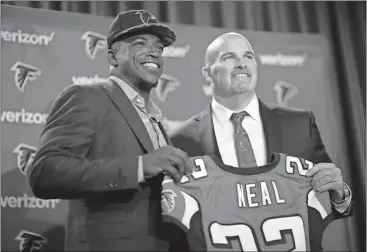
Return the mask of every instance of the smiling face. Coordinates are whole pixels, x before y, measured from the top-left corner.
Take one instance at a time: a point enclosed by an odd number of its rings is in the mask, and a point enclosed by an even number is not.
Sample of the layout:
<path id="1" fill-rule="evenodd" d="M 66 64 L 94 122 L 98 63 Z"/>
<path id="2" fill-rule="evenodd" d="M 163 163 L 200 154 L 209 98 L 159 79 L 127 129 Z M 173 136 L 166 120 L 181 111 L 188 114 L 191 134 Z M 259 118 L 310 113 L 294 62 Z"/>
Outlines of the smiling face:
<path id="1" fill-rule="evenodd" d="M 257 81 L 257 65 L 254 52 L 251 45 L 247 39 L 241 35 L 234 33 L 228 33 L 230 34 L 225 34 L 214 41 L 208 48 L 206 56 L 206 67 L 203 68 L 203 72 L 208 82 L 214 83 L 214 94 L 221 97 L 230 97 L 236 94 L 250 93 L 254 93 Z"/>
<path id="2" fill-rule="evenodd" d="M 122 41 L 118 41 L 113 44 L 109 53 L 108 59 L 110 64 L 114 66 L 121 78 L 134 88 L 143 91 L 149 91 L 156 86 L 163 71 L 164 60 L 162 54 L 164 47 L 159 38 L 153 35 L 147 34 L 138 35 L 130 37 Z"/>

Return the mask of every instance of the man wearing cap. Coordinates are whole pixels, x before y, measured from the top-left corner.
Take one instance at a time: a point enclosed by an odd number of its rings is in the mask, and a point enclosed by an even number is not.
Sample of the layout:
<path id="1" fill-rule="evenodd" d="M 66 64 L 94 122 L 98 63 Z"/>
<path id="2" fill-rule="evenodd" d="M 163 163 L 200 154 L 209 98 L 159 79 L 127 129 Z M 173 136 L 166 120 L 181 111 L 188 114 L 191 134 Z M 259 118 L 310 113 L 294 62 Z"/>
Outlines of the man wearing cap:
<path id="1" fill-rule="evenodd" d="M 34 194 L 39 198 L 48 199 L 60 198 L 69 200 L 69 210 L 66 228 L 65 251 L 167 251 L 169 246 L 166 235 L 169 232 L 162 223 L 161 217 L 160 198 L 162 174 L 167 174 L 177 181 L 185 174 L 191 173 L 191 164 L 186 153 L 170 145 L 170 141 L 161 123 L 162 113 L 150 98 L 150 90 L 156 86 L 163 69 L 164 61 L 162 55 L 164 47 L 171 45 L 176 39 L 175 33 L 168 27 L 158 23 L 153 15 L 143 10 L 134 10 L 121 13 L 114 19 L 108 31 L 108 62 L 111 67 L 111 75 L 106 82 L 88 85 L 72 85 L 63 90 L 52 105 L 46 125 L 41 135 L 39 147 L 30 170 L 29 181 Z"/>

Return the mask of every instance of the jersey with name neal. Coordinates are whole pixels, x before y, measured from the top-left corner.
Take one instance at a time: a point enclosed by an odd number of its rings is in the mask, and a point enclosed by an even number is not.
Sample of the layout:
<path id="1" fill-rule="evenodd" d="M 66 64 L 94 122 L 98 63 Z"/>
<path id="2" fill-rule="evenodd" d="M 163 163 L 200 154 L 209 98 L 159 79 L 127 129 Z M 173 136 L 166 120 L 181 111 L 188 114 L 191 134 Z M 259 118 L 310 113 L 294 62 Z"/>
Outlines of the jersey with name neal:
<path id="1" fill-rule="evenodd" d="M 322 235 L 326 226 L 332 219 L 330 199 L 328 193 L 317 193 L 311 188 L 310 179 L 305 176 L 306 172 L 313 167 L 313 163 L 297 157 L 281 154 L 273 154 L 271 163 L 261 167 L 247 168 L 237 168 L 224 165 L 218 158 L 206 156 L 191 158 L 197 170 L 188 177 L 184 176 L 179 184 L 175 184 L 169 177 L 165 177 L 162 184 L 162 208 L 164 221 L 173 223 L 186 231 L 191 249 L 203 251 L 304 251 L 321 250 Z"/>

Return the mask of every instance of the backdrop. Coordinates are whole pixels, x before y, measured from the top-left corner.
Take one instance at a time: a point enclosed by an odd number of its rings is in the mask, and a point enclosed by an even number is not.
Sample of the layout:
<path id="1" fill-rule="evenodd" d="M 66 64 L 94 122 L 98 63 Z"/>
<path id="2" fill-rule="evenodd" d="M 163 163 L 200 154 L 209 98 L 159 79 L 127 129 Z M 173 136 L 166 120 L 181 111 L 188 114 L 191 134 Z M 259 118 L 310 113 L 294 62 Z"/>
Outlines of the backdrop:
<path id="1" fill-rule="evenodd" d="M 63 247 L 64 231 L 63 225 L 67 212 L 67 202 L 58 200 L 42 200 L 34 198 L 28 184 L 26 164 L 36 150 L 40 133 L 46 120 L 49 107 L 59 92 L 68 85 L 93 83 L 108 76 L 108 66 L 106 60 L 106 30 L 113 19 L 105 17 L 12 7 L 2 5 L 1 46 L 1 168 L 2 172 L 1 201 L 2 214 L 1 219 L 2 231 L 2 249 L 8 251 L 61 251 Z M 248 37 L 257 55 L 259 74 L 258 94 L 261 99 L 267 102 L 274 102 L 287 106 L 313 109 L 324 141 L 330 155 L 338 166 L 342 167 L 346 181 L 350 183 L 349 163 L 347 162 L 345 142 L 341 119 L 341 110 L 334 84 L 335 80 L 331 71 L 331 57 L 329 44 L 323 36 L 317 35 L 236 31 Z M 164 73 L 157 88 L 153 92 L 153 98 L 164 111 L 166 126 L 169 129 L 176 126 L 179 122 L 200 111 L 207 105 L 211 98 L 210 89 L 204 89 L 204 80 L 201 75 L 205 49 L 212 39 L 222 33 L 235 30 L 170 24 L 177 34 L 177 40 L 175 44 L 164 51 L 166 61 Z M 357 249 L 354 217 L 335 221 L 327 228 L 323 241 L 325 251 L 348 251 Z"/>

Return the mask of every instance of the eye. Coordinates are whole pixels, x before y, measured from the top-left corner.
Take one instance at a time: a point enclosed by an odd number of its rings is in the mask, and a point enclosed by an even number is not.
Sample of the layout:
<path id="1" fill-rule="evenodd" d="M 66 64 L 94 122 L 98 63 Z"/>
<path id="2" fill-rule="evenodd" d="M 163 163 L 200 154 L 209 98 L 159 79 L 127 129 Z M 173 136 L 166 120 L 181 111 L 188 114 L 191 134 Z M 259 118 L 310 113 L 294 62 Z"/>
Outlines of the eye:
<path id="1" fill-rule="evenodd" d="M 254 57 L 255 56 L 251 54 L 247 54 L 246 56 L 245 54 L 245 58 L 249 59 L 253 59 Z"/>
<path id="2" fill-rule="evenodd" d="M 225 60 L 232 59 L 235 57 L 232 55 L 227 55 L 229 56 L 225 56 L 224 59 Z"/>
<path id="3" fill-rule="evenodd" d="M 146 46 L 144 45 L 146 44 L 142 41 L 138 41 L 134 42 L 134 45 L 140 47 Z"/>
<path id="4" fill-rule="evenodd" d="M 161 46 L 157 46 L 157 49 L 161 52 L 163 52 L 164 48 L 164 46 L 160 45 Z"/>

